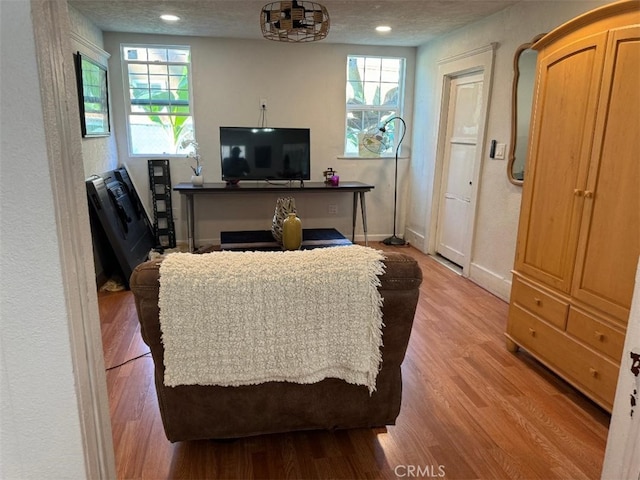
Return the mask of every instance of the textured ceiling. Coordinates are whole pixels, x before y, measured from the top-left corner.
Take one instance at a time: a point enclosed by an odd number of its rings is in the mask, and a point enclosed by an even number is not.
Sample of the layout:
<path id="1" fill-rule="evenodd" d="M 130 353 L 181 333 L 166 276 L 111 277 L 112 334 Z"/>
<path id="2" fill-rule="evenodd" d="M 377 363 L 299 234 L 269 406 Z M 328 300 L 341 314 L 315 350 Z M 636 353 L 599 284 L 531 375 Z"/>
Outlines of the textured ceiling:
<path id="1" fill-rule="evenodd" d="M 522 0 L 439 0 L 321 0 L 331 17 L 331 28 L 328 36 L 322 43 L 338 43 L 397 46 L 417 46 L 443 34 L 490 15 Z M 241 0 L 67 0 L 71 5 L 104 31 L 251 39 L 262 39 L 258 17 L 261 9 L 269 1 Z M 182 17 L 179 22 L 170 25 L 159 19 L 159 14 L 169 13 Z M 374 27 L 381 24 L 390 25 L 393 29 L 390 33 L 382 34 L 375 32 Z"/>

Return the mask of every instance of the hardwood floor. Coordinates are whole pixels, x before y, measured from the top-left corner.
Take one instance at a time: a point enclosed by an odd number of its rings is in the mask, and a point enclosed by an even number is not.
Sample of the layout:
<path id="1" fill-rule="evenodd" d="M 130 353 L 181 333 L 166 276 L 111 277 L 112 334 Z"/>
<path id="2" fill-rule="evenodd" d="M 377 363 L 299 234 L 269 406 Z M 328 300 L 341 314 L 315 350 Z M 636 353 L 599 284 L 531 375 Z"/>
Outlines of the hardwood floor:
<path id="1" fill-rule="evenodd" d="M 170 444 L 163 433 L 153 382 L 151 358 L 147 355 L 107 372 L 109 396 L 118 478 L 122 479 L 311 478 L 375 479 L 412 478 L 482 479 L 593 479 L 600 478 L 610 415 L 524 353 L 507 353 L 503 335 L 506 324 L 507 304 L 481 288 L 411 247 L 396 247 L 418 259 L 424 275 L 418 308 L 403 370 L 403 405 L 395 426 L 377 430 L 319 431 L 262 436 L 228 441 L 201 441 Z M 107 368 L 149 351 L 140 336 L 132 294 L 128 291 L 99 294 L 105 361 Z"/>

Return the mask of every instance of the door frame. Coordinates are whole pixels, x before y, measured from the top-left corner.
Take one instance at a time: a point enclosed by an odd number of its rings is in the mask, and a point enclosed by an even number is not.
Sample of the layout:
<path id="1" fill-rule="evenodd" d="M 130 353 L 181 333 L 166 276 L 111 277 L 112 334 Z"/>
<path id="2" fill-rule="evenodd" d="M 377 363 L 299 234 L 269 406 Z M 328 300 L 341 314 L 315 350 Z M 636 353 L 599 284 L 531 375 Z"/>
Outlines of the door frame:
<path id="1" fill-rule="evenodd" d="M 459 138 L 454 137 L 453 132 L 454 124 L 451 113 L 455 113 L 455 109 L 458 104 L 457 95 L 452 98 L 456 86 L 479 82 L 484 86 L 484 74 L 476 72 L 472 72 L 467 74 L 453 76 L 448 78 L 448 84 L 449 88 L 447 98 L 447 110 L 446 123 L 442 129 L 444 133 L 443 143 L 442 168 L 439 203 L 439 208 L 437 213 L 436 234 L 436 241 L 435 248 L 437 253 L 456 264 L 463 265 L 466 260 L 461 263 L 458 258 L 452 258 L 446 255 L 442 251 L 442 247 L 455 251 L 456 249 L 442 243 L 443 227 L 445 208 L 444 202 L 447 196 L 449 180 L 451 176 L 451 165 L 452 145 L 455 139 L 460 143 Z M 467 258 L 469 236 L 466 230 L 469 225 L 465 223 L 464 228 L 465 235 L 462 240 L 463 244 L 459 245 L 461 252 L 465 259 Z M 474 156 L 472 166 L 474 169 L 471 173 L 472 176 L 471 181 L 472 190 L 475 182 L 475 167 L 478 158 Z M 474 150 L 476 153 L 479 147 L 477 133 L 474 142 Z M 468 214 L 471 215 L 471 205 L 469 196 Z"/>
<path id="2" fill-rule="evenodd" d="M 66 1 L 30 0 L 31 16 L 43 111 L 44 127 L 54 207 L 65 301 L 67 307 L 71 353 L 80 420 L 80 433 L 83 443 L 86 477 L 93 479 L 111 479 L 116 477 L 115 462 L 98 307 L 92 245 L 85 185 L 75 72 L 72 61 L 71 30 Z"/>
<path id="3" fill-rule="evenodd" d="M 477 201 L 480 184 L 480 177 L 486 144 L 486 128 L 488 116 L 493 73 L 493 64 L 497 43 L 491 43 L 485 46 L 457 55 L 438 60 L 438 73 L 437 88 L 435 96 L 438 100 L 438 115 L 434 186 L 430 212 L 428 220 L 429 226 L 429 235 L 427 247 L 427 253 L 435 256 L 437 247 L 437 231 L 444 170 L 444 158 L 446 146 L 446 139 L 451 81 L 455 78 L 477 73 L 483 75 L 483 101 L 478 134 L 476 158 L 474 159 L 473 182 L 469 210 L 469 216 L 466 228 L 468 236 L 465 248 L 465 260 L 462 269 L 462 275 L 468 278 L 471 262 L 474 242 L 477 211 Z"/>

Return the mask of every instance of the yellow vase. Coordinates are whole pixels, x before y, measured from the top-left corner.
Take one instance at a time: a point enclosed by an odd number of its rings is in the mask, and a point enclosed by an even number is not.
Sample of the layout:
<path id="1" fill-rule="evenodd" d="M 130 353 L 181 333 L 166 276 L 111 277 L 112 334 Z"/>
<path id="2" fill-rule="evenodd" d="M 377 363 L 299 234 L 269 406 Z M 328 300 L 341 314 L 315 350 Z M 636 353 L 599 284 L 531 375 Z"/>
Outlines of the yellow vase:
<path id="1" fill-rule="evenodd" d="M 282 234 L 283 248 L 286 250 L 297 250 L 301 248 L 302 242 L 302 225 L 301 220 L 297 217 L 295 213 L 289 213 L 287 218 L 283 221 L 283 236 Z"/>

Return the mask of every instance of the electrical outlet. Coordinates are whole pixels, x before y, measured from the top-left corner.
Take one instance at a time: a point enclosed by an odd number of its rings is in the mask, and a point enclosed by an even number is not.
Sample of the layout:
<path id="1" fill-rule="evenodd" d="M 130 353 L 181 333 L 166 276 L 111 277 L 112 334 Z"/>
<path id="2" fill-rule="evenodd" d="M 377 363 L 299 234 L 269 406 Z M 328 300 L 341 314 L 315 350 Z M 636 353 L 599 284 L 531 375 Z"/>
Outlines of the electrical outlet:
<path id="1" fill-rule="evenodd" d="M 259 108 L 262 110 L 266 110 L 267 108 L 267 99 L 265 98 L 261 98 Z"/>
<path id="2" fill-rule="evenodd" d="M 327 210 L 328 214 L 333 215 L 337 215 L 338 211 L 338 209 L 337 204 L 328 204 Z"/>

